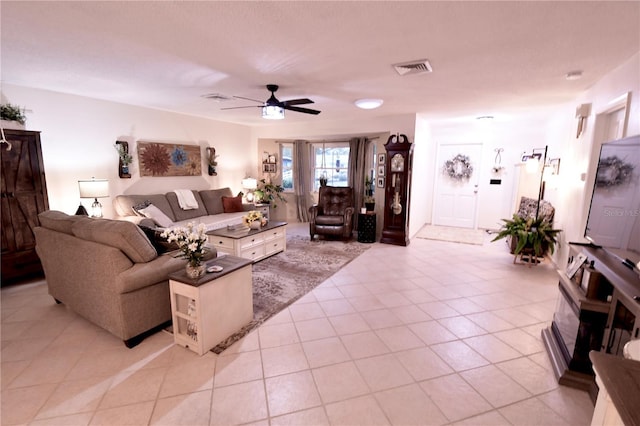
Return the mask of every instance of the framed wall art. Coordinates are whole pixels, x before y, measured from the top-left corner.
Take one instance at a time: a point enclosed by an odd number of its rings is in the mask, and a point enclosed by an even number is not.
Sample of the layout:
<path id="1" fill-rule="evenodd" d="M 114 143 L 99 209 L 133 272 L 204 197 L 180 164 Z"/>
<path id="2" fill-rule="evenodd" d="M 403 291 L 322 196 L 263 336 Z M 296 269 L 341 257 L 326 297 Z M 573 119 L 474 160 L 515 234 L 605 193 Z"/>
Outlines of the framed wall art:
<path id="1" fill-rule="evenodd" d="M 386 155 L 385 153 L 381 153 L 379 154 L 378 155 L 378 165 L 384 165 L 386 161 Z"/>
<path id="2" fill-rule="evenodd" d="M 378 177 L 377 180 L 377 184 L 378 188 L 384 188 L 385 186 L 385 178 L 383 177 Z"/>
<path id="3" fill-rule="evenodd" d="M 166 176 L 197 176 L 202 174 L 201 169 L 201 155 L 199 145 L 176 144 L 152 142 L 144 142 L 140 141 L 137 145 L 137 150 L 140 172 L 140 177 L 151 176 L 157 177 Z"/>
<path id="4" fill-rule="evenodd" d="M 379 165 L 377 169 L 377 175 L 381 177 L 385 176 L 385 166 L 383 165 Z"/>

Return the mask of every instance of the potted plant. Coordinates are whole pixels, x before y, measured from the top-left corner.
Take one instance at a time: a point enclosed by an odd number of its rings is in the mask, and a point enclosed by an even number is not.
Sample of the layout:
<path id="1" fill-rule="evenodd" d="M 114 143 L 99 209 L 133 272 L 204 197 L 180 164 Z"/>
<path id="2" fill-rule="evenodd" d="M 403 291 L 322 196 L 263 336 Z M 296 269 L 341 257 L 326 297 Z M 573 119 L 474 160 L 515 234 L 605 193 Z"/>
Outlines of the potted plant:
<path id="1" fill-rule="evenodd" d="M 365 190 L 364 203 L 367 211 L 371 211 L 375 210 L 374 186 L 373 180 L 369 176 L 365 176 Z"/>
<path id="2" fill-rule="evenodd" d="M 22 110 L 17 106 L 9 104 L 2 104 L 0 107 L 0 119 L 4 121 L 12 122 L 16 122 L 14 128 L 24 129 L 24 126 L 26 121 L 26 117 L 24 114 L 24 110 Z M 10 127 L 5 125 L 5 128 Z"/>
<path id="3" fill-rule="evenodd" d="M 119 160 L 121 163 L 121 171 L 123 175 L 127 175 L 129 172 L 129 165 L 132 163 L 133 159 L 132 155 L 128 151 L 123 143 L 116 143 L 114 146 L 117 152 L 118 152 Z"/>
<path id="4" fill-rule="evenodd" d="M 553 254 L 558 234 L 561 230 L 553 228 L 551 224 L 546 220 L 542 218 L 524 218 L 516 214 L 514 214 L 512 219 L 502 219 L 504 223 L 500 231 L 492 241 L 496 241 L 505 238 L 510 238 L 511 252 L 517 257 L 521 252 L 534 254 L 536 258 L 544 256 L 547 251 Z"/>
<path id="5" fill-rule="evenodd" d="M 278 184 L 274 184 L 265 180 L 266 179 L 261 179 L 257 189 L 254 192 L 257 200 L 261 202 L 267 204 L 271 204 L 272 208 L 277 208 L 277 200 L 281 201 L 286 203 L 287 201 L 282 194 L 284 190 L 283 186 Z"/>

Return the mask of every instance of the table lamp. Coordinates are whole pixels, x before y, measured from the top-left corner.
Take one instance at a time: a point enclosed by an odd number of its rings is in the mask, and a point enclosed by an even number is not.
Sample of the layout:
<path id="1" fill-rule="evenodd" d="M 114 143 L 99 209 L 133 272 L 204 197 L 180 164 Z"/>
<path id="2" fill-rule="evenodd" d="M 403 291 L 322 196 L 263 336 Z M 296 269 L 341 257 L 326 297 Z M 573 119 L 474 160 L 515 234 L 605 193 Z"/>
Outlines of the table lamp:
<path id="1" fill-rule="evenodd" d="M 257 188 L 257 179 L 248 177 L 242 180 L 242 187 L 247 190 L 246 198 L 247 202 L 249 202 L 250 203 L 254 201 L 254 192 Z"/>
<path id="2" fill-rule="evenodd" d="M 94 201 L 91 206 L 91 213 L 90 217 L 102 217 L 102 205 L 99 203 L 98 198 L 104 198 L 109 196 L 109 188 L 107 179 L 97 179 L 93 178 L 90 180 L 78 180 L 80 198 L 94 198 Z"/>

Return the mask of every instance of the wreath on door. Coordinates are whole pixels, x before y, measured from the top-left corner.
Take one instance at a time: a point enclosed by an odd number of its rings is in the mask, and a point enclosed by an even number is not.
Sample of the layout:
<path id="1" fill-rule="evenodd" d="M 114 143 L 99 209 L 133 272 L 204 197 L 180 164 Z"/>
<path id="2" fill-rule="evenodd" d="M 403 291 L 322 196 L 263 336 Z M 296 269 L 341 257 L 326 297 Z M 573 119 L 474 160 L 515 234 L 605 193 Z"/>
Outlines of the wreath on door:
<path id="1" fill-rule="evenodd" d="M 452 179 L 457 181 L 468 180 L 472 175 L 473 171 L 473 167 L 469 158 L 469 157 L 462 154 L 457 154 L 454 158 L 445 162 L 443 169 L 444 173 L 448 175 Z"/>

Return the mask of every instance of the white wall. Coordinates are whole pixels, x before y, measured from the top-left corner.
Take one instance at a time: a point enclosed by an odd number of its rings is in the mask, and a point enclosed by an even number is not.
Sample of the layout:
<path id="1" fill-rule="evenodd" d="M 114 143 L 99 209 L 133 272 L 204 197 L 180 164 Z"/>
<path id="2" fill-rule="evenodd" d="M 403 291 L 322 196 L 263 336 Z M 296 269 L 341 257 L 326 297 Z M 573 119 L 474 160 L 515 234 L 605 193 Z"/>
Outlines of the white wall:
<path id="1" fill-rule="evenodd" d="M 167 192 L 179 188 L 205 189 L 229 186 L 235 191 L 240 191 L 240 183 L 246 172 L 257 168 L 254 156 L 247 154 L 257 152 L 257 143 L 251 139 L 251 132 L 249 127 L 168 112 L 41 90 L 8 85 L 2 85 L 3 102 L 9 102 L 27 108 L 27 129 L 41 131 L 41 141 L 50 208 L 73 214 L 80 203 L 77 181 L 93 177 L 109 179 L 111 197 L 125 193 L 138 194 Z M 197 177 L 140 177 L 136 154 L 131 169 L 132 179 L 119 179 L 118 174 L 118 156 L 113 146 L 116 140 L 125 140 L 129 142 L 130 151 L 135 153 L 136 140 L 192 144 L 201 146 L 203 174 Z M 213 177 L 207 174 L 206 146 L 215 147 L 218 157 L 218 175 Z M 100 199 L 103 205 L 105 217 L 114 217 L 111 198 Z M 91 205 L 92 200 L 82 200 L 85 206 Z"/>
<path id="2" fill-rule="evenodd" d="M 514 196 L 518 179 L 518 165 L 523 152 L 531 153 L 533 149 L 544 149 L 545 145 L 549 145 L 549 156 L 559 157 L 562 147 L 561 142 L 547 139 L 547 122 L 556 111 L 547 110 L 542 112 L 534 112 L 518 115 L 506 115 L 496 114 L 493 120 L 478 120 L 474 117 L 464 118 L 457 120 L 430 122 L 431 130 L 431 145 L 427 186 L 429 192 L 434 193 L 435 173 L 439 173 L 442 165 L 435 165 L 437 144 L 483 143 L 479 171 L 480 175 L 478 191 L 478 227 L 482 229 L 500 229 L 502 218 L 510 218 L 513 214 Z M 501 165 L 505 169 L 499 173 L 492 172 L 497 148 L 502 148 L 501 157 Z M 424 222 L 431 223 L 432 219 L 433 197 L 430 196 Z M 501 185 L 490 185 L 490 179 L 501 179 Z"/>
<path id="3" fill-rule="evenodd" d="M 610 108 L 611 103 L 624 94 L 630 92 L 630 105 L 628 116 L 627 136 L 640 134 L 640 51 L 603 78 L 576 100 L 572 105 L 568 105 L 563 112 L 563 117 L 570 130 L 563 140 L 564 146 L 561 165 L 561 182 L 555 202 L 557 222 L 562 229 L 561 239 L 563 243 L 555 257 L 557 265 L 564 265 L 568 256 L 568 247 L 564 242 L 585 241 L 583 237 L 596 170 L 600 141 L 594 131 L 596 115 Z M 576 138 L 576 129 L 575 108 L 584 103 L 592 103 L 591 113 L 587 120 L 585 132 L 580 138 Z"/>

